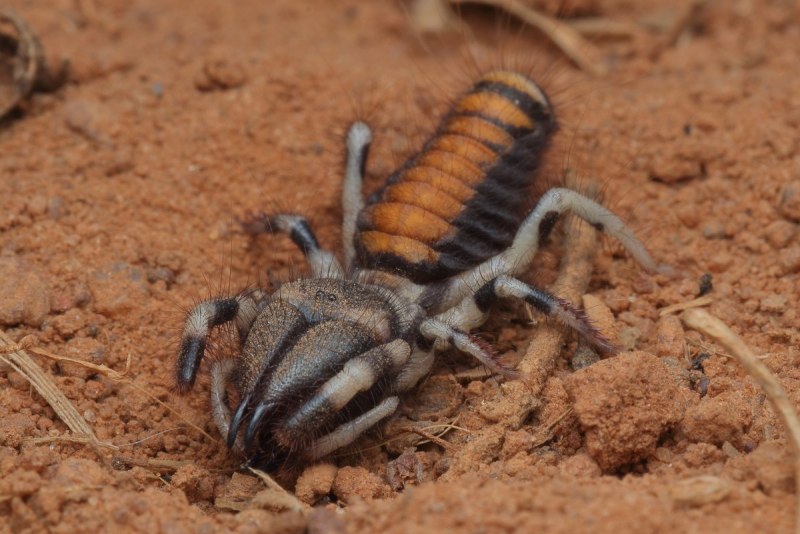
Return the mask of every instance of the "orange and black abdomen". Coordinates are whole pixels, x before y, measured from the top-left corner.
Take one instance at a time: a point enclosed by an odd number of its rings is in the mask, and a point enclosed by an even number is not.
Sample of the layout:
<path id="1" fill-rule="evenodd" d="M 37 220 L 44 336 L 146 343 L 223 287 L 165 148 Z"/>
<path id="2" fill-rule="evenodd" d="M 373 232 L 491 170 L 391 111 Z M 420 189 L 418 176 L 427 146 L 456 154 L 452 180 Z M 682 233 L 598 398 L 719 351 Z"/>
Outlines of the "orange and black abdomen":
<path id="1" fill-rule="evenodd" d="M 418 283 L 426 283 L 446 278 L 469 269 L 501 252 L 510 245 L 530 203 L 530 187 L 556 123 L 548 101 L 542 90 L 526 76 L 510 71 L 495 71 L 483 77 L 457 101 L 436 132 L 419 153 L 410 159 L 390 177 L 385 186 L 370 197 L 359 215 L 355 240 L 359 267 L 397 272 Z"/>

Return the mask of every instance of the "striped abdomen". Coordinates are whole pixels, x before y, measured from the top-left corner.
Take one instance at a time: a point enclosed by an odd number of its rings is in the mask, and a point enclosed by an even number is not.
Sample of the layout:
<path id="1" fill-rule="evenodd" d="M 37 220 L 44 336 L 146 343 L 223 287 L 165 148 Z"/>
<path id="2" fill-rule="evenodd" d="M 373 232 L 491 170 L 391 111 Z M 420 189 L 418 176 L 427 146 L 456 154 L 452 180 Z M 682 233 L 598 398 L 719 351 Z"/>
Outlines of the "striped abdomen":
<path id="1" fill-rule="evenodd" d="M 436 132 L 419 153 L 391 176 L 383 188 L 371 196 L 359 216 L 355 241 L 360 268 L 396 271 L 419 284 L 445 278 L 473 267 L 502 251 L 510 245 L 530 203 L 530 186 L 556 123 L 548 101 L 542 90 L 526 76 L 514 72 L 496 71 L 483 77 L 457 101 Z"/>

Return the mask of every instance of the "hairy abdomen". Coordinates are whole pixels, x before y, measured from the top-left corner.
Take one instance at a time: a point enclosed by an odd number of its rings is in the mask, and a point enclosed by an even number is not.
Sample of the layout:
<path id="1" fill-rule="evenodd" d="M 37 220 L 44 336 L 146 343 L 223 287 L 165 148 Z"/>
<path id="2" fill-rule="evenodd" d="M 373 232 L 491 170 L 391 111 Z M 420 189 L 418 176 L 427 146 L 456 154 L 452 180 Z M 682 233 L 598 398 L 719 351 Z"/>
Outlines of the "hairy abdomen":
<path id="1" fill-rule="evenodd" d="M 391 176 L 384 187 L 370 197 L 357 222 L 356 245 L 359 267 L 397 272 L 420 284 L 443 279 L 473 267 L 502 251 L 510 245 L 530 203 L 529 189 L 556 123 L 547 98 L 538 86 L 526 76 L 511 71 L 495 71 L 483 77 L 457 101 L 436 132 L 419 153 L 411 158 Z"/>

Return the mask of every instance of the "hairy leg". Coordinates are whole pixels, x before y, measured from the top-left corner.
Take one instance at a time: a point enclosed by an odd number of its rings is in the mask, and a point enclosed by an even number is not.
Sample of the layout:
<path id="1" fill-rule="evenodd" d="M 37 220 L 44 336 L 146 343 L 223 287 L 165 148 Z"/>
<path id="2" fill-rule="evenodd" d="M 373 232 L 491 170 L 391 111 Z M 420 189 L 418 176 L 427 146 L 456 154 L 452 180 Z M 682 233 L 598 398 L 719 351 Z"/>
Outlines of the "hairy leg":
<path id="1" fill-rule="evenodd" d="M 561 188 L 553 188 L 543 195 L 534 209 L 522 223 L 510 247 L 506 250 L 465 273 L 453 278 L 447 285 L 442 298 L 444 302 L 456 304 L 486 282 L 502 275 L 515 275 L 525 271 L 531 263 L 538 250 L 540 243 L 550 232 L 561 215 L 567 212 L 571 212 L 605 234 L 620 241 L 624 247 L 643 268 L 650 272 L 669 274 L 674 271 L 668 266 L 657 264 L 650 255 L 643 244 L 623 222 L 608 209 L 594 201 L 572 190 Z"/>
<path id="2" fill-rule="evenodd" d="M 356 227 L 357 217 L 363 206 L 362 191 L 362 186 L 368 154 L 372 138 L 371 130 L 364 122 L 356 122 L 348 129 L 347 142 L 347 161 L 342 193 L 342 205 L 343 211 L 342 234 L 345 270 L 350 271 L 355 257 L 354 238 Z"/>
<path id="3" fill-rule="evenodd" d="M 208 336 L 213 328 L 235 320 L 240 338 L 243 342 L 246 337 L 251 325 L 258 313 L 258 292 L 246 292 L 235 297 L 211 299 L 198 304 L 188 313 L 182 336 L 177 368 L 177 384 L 179 389 L 183 391 L 190 389 L 194 384 L 199 366 L 205 351 Z"/>
<path id="4" fill-rule="evenodd" d="M 243 223 L 244 230 L 251 234 L 283 232 L 289 235 L 292 240 L 303 253 L 311 271 L 311 275 L 316 278 L 343 278 L 342 268 L 332 253 L 321 248 L 317 239 L 307 220 L 303 216 L 292 214 L 278 214 L 269 216 L 264 213 L 259 213 Z"/>
<path id="5" fill-rule="evenodd" d="M 501 298 L 520 298 L 545 315 L 553 318 L 575 330 L 591 343 L 605 352 L 615 352 L 615 347 L 588 319 L 583 311 L 574 307 L 568 302 L 544 290 L 531 286 L 512 277 L 501 275 L 487 282 L 471 295 L 464 298 L 460 304 L 439 315 L 436 319 L 465 331 L 468 331 L 481 325 L 487 318 L 491 305 Z"/>
<path id="6" fill-rule="evenodd" d="M 318 459 L 335 450 L 350 444 L 367 430 L 383 419 L 394 413 L 399 403 L 399 397 L 394 396 L 385 399 L 374 408 L 353 420 L 343 424 L 329 434 L 315 440 L 308 449 L 308 456 L 312 459 Z"/>

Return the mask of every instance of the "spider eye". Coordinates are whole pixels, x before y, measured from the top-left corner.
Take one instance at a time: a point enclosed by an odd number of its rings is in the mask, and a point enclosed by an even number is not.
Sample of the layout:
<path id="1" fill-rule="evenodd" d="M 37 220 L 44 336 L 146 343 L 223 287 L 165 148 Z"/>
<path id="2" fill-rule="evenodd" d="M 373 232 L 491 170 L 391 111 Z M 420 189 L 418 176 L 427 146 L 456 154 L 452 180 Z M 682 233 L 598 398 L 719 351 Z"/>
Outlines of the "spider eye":
<path id="1" fill-rule="evenodd" d="M 323 290 L 318 290 L 315 295 L 315 299 L 319 301 L 335 302 L 339 299 L 334 293 L 330 293 Z"/>

